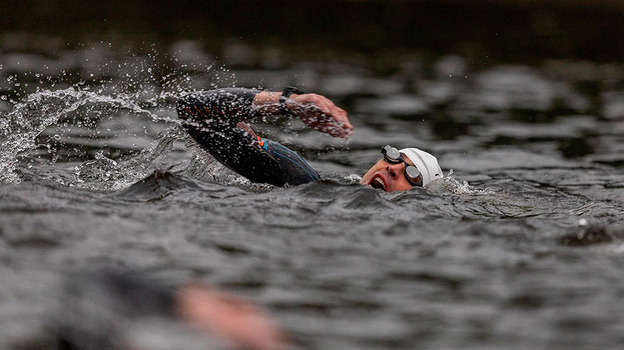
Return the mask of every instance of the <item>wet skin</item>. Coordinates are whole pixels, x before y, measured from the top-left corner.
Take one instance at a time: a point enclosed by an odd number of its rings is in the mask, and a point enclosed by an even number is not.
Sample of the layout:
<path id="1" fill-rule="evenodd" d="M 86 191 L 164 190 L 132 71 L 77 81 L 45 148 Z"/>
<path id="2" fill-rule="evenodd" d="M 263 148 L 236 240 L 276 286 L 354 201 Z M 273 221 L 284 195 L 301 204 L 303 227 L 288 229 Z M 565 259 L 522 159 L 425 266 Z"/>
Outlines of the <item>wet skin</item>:
<path id="1" fill-rule="evenodd" d="M 412 185 L 407 180 L 404 175 L 405 168 L 406 164 L 402 162 L 397 164 L 388 163 L 383 159 L 381 159 L 366 172 L 360 183 L 364 185 L 368 185 L 377 188 L 382 189 L 387 192 L 404 191 L 411 189 Z M 410 165 L 415 165 L 405 156 L 403 156 L 404 160 Z"/>
<path id="2" fill-rule="evenodd" d="M 249 302 L 218 290 L 197 284 L 187 284 L 176 294 L 177 311 L 184 319 L 192 324 L 198 329 L 213 335 L 237 349 L 268 350 L 287 349 L 289 344 L 286 334 L 258 307 Z"/>

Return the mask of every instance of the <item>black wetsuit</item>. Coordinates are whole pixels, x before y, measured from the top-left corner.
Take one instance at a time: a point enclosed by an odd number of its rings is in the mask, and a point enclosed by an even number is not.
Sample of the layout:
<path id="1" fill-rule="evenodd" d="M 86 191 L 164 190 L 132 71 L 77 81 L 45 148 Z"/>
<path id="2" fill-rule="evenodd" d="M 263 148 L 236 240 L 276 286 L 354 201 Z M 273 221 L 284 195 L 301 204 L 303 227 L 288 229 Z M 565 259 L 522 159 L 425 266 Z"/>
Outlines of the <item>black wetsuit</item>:
<path id="1" fill-rule="evenodd" d="M 180 98 L 177 103 L 177 115 L 184 121 L 183 126 L 195 140 L 217 160 L 229 168 L 253 182 L 268 183 L 276 186 L 297 185 L 319 180 L 319 174 L 295 152 L 275 141 L 264 139 L 258 136 L 244 121 L 259 116 L 252 106 L 257 90 L 234 88 L 226 88 L 202 92 L 191 93 Z"/>

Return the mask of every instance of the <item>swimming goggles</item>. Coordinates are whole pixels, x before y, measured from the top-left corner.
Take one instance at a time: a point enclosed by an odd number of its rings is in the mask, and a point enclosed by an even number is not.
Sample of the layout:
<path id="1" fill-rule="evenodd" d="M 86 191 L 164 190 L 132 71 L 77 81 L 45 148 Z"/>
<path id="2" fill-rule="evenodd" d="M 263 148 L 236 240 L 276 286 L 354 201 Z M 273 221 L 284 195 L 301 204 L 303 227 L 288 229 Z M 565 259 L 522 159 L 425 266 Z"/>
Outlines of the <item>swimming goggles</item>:
<path id="1" fill-rule="evenodd" d="M 405 168 L 404 175 L 408 183 L 409 183 L 413 186 L 423 187 L 423 180 L 422 175 L 418 169 L 415 166 L 411 165 L 404 160 L 403 156 L 398 149 L 390 146 L 391 145 L 385 145 L 381 150 L 385 161 L 389 163 L 394 164 L 405 163 Z"/>

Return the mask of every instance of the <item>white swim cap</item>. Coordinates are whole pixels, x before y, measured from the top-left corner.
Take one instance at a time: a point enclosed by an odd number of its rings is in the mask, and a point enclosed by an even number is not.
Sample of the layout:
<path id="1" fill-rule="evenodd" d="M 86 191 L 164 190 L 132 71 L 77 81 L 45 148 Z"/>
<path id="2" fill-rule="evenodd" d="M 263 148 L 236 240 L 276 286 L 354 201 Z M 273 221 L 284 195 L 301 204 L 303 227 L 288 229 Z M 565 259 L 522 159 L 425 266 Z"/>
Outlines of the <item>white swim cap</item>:
<path id="1" fill-rule="evenodd" d="M 443 177 L 443 174 L 436 157 L 435 157 L 429 153 L 416 148 L 406 148 L 399 151 L 409 158 L 414 164 L 421 173 L 423 177 L 423 186 L 425 186 L 432 181 Z"/>

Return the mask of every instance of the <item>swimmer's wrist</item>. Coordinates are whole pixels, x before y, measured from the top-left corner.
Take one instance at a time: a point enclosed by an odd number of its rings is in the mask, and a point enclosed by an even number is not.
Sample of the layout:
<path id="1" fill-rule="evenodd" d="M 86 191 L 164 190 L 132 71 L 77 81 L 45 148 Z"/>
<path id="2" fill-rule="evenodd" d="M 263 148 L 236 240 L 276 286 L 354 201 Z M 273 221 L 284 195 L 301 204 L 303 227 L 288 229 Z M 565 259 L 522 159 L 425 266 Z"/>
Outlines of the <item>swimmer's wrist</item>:
<path id="1" fill-rule="evenodd" d="M 302 96 L 299 94 L 291 94 L 285 102 L 285 108 L 289 109 L 288 110 L 288 113 L 284 115 L 293 116 L 298 116 L 298 115 L 301 110 L 301 104 L 297 101 L 297 97 Z"/>
<path id="2" fill-rule="evenodd" d="M 252 107 L 259 116 L 272 115 L 280 113 L 287 116 L 301 117 L 304 110 L 302 107 L 302 102 L 301 97 L 307 95 L 305 92 L 295 88 L 296 92 L 290 91 L 285 96 L 284 92 L 264 91 L 258 92 L 255 96 L 252 103 Z"/>
<path id="3" fill-rule="evenodd" d="M 296 96 L 305 94 L 307 93 L 295 87 L 285 87 L 279 99 L 279 109 L 282 115 L 294 117 L 297 110 L 297 105 L 294 99 Z"/>
<path id="4" fill-rule="evenodd" d="M 281 95 L 281 92 L 261 91 L 256 94 L 254 98 L 252 103 L 252 107 L 258 115 L 270 115 L 275 114 L 279 112 L 279 99 Z"/>

